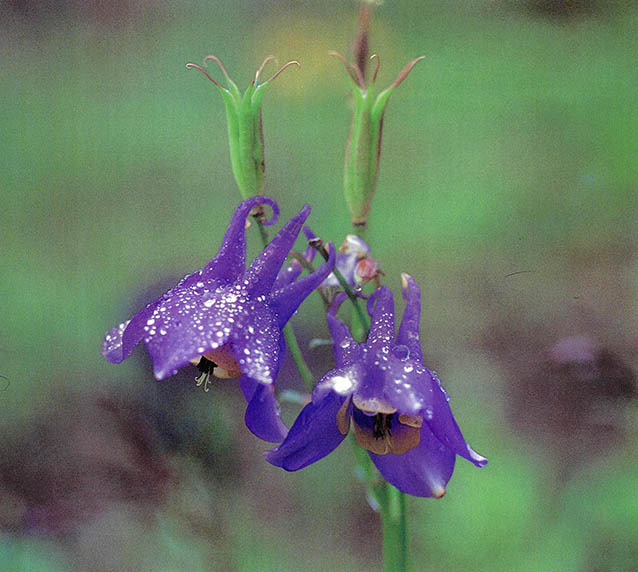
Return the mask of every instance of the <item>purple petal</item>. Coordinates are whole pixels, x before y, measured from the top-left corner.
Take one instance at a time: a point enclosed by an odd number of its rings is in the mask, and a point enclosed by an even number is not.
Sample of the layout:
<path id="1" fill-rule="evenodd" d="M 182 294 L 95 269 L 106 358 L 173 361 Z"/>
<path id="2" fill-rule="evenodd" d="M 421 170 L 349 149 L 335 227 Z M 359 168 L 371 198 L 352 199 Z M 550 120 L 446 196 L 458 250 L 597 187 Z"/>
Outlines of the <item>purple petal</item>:
<path id="1" fill-rule="evenodd" d="M 329 258 L 313 272 L 298 280 L 274 294 L 271 300 L 271 306 L 278 316 L 278 322 L 280 329 L 284 326 L 303 301 L 322 283 L 325 278 L 331 271 L 334 266 L 335 256 L 335 249 L 333 243 L 328 243 L 329 254 Z"/>
<path id="2" fill-rule="evenodd" d="M 329 454 L 344 440 L 346 433 L 341 432 L 337 423 L 337 416 L 349 397 L 340 395 L 326 387 L 314 390 L 312 403 L 305 406 L 295 421 L 283 443 L 276 448 L 266 453 L 267 461 L 288 471 L 295 471 L 303 468 L 319 460 Z M 349 410 L 344 415 L 345 420 L 349 423 Z"/>
<path id="3" fill-rule="evenodd" d="M 391 355 L 386 362 L 382 362 L 384 366 L 383 372 L 384 380 L 384 396 L 401 414 L 416 415 L 426 409 L 432 410 L 434 387 L 428 370 L 418 362 L 411 359 L 401 360 L 394 357 L 392 353 L 402 348 L 408 353 L 407 346 L 395 346 L 390 350 Z M 386 356 L 381 356 L 380 361 Z"/>
<path id="4" fill-rule="evenodd" d="M 371 348 L 382 345 L 388 345 L 394 341 L 395 335 L 394 304 L 392 292 L 386 286 L 382 286 L 373 292 L 368 301 L 368 312 L 371 316 L 371 320 L 370 333 L 368 337 L 367 344 Z"/>
<path id="5" fill-rule="evenodd" d="M 413 277 L 404 273 L 402 276 L 402 294 L 407 303 L 402 319 L 397 338 L 396 343 L 408 347 L 410 354 L 410 358 L 416 361 L 423 361 L 420 339 L 420 315 L 421 311 L 420 290 Z"/>
<path id="6" fill-rule="evenodd" d="M 303 225 L 310 213 L 310 207 L 306 204 L 300 212 L 286 223 L 245 272 L 242 277 L 247 289 L 251 296 L 265 295 L 270 292 L 277 276 Z"/>
<path id="7" fill-rule="evenodd" d="M 405 453 L 398 455 L 390 453 L 385 455 L 369 454 L 372 460 L 377 468 L 386 480 L 402 492 L 415 496 L 440 498 L 445 492 L 445 488 L 453 473 L 455 461 L 455 454 L 440 443 L 425 424 L 421 429 L 420 441 L 417 446 Z"/>
<path id="8" fill-rule="evenodd" d="M 337 318 L 336 314 L 340 306 L 347 297 L 347 293 L 341 293 L 336 297 L 327 313 L 327 319 L 333 341 L 333 349 L 336 363 L 338 367 L 350 365 L 361 358 L 361 346 L 355 341 L 346 325 Z"/>
<path id="9" fill-rule="evenodd" d="M 246 425 L 251 432 L 262 440 L 270 442 L 279 443 L 283 441 L 288 431 L 287 428 L 280 418 L 279 407 L 274 394 L 274 386 L 257 383 L 249 402 L 245 414 L 245 421 Z"/>
<path id="10" fill-rule="evenodd" d="M 153 313 L 158 303 L 158 301 L 150 304 L 143 310 L 137 314 L 130 320 L 119 325 L 106 334 L 102 347 L 102 354 L 109 362 L 117 364 L 120 363 L 129 356 L 133 349 L 145 335 L 145 327 L 147 321 Z"/>
<path id="11" fill-rule="evenodd" d="M 291 263 L 280 270 L 273 286 L 272 291 L 275 292 L 287 286 L 297 279 L 304 269 L 301 263 L 294 258 Z M 317 250 L 308 244 L 303 254 L 303 258 L 310 263 L 312 263 L 316 254 Z M 303 231 L 308 241 L 316 237 L 313 231 L 306 226 L 303 226 Z"/>
<path id="12" fill-rule="evenodd" d="M 228 282 L 236 279 L 245 269 L 246 245 L 245 231 L 246 219 L 254 207 L 263 204 L 269 204 L 273 210 L 273 216 L 265 224 L 270 225 L 275 223 L 279 214 L 279 207 L 273 199 L 263 196 L 251 198 L 242 202 L 236 209 L 228 226 L 217 255 L 203 269 L 202 280 L 219 279 Z"/>
<path id="13" fill-rule="evenodd" d="M 245 292 L 230 285 L 216 288 L 210 289 L 202 282 L 184 281 L 191 284 L 188 288 L 180 285 L 169 292 L 161 299 L 152 315 L 146 322 L 146 345 L 154 365 L 154 373 L 157 379 L 163 379 L 209 350 L 219 348 L 229 340 L 231 332 L 236 328 L 236 323 L 245 313 L 250 302 Z"/>
<path id="14" fill-rule="evenodd" d="M 468 460 L 480 468 L 487 464 L 487 459 L 476 453 L 466 442 L 454 418 L 445 393 L 441 388 L 438 379 L 433 376 L 433 404 L 430 416 L 427 412 L 424 419 L 437 439 L 456 454 Z"/>
<path id="15" fill-rule="evenodd" d="M 280 360 L 283 356 L 283 339 L 274 314 L 265 304 L 253 301 L 245 306 L 240 313 L 236 313 L 230 335 L 234 354 L 242 372 L 247 376 L 263 384 L 269 384 L 273 383 L 280 367 Z"/>

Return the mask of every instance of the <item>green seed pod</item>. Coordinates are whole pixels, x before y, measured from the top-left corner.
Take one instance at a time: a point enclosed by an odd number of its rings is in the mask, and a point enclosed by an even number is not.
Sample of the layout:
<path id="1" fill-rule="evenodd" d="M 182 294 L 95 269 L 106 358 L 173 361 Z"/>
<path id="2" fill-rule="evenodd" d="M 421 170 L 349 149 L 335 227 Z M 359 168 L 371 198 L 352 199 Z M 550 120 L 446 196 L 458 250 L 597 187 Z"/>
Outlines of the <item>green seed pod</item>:
<path id="1" fill-rule="evenodd" d="M 338 52 L 330 52 L 343 62 L 352 81 L 353 99 L 353 114 L 350 133 L 346 149 L 344 183 L 345 199 L 351 214 L 352 222 L 355 227 L 365 227 L 373 198 L 378 176 L 384 115 L 386 106 L 393 91 L 407 76 L 412 69 L 423 57 L 416 58 L 407 64 L 392 84 L 377 95 L 375 91 L 377 74 L 379 67 L 379 58 L 375 53 L 370 59 L 376 59 L 376 66 L 371 82 L 367 84 L 359 67 L 355 64 L 351 64 Z"/>
<path id="2" fill-rule="evenodd" d="M 229 146 L 232 170 L 242 197 L 246 199 L 261 194 L 264 187 L 265 163 L 261 108 L 263 95 L 270 82 L 291 65 L 301 65 L 296 61 L 290 61 L 283 65 L 274 75 L 264 82 L 260 82 L 260 76 L 268 62 L 275 60 L 274 56 L 267 57 L 256 72 L 253 81 L 243 94 L 232 80 L 220 60 L 214 55 L 204 57 L 204 66 L 210 59 L 216 63 L 226 78 L 227 86 L 223 86 L 210 76 L 204 68 L 194 63 L 185 64 L 188 69 L 198 69 L 217 87 L 224 101 L 227 119 Z"/>

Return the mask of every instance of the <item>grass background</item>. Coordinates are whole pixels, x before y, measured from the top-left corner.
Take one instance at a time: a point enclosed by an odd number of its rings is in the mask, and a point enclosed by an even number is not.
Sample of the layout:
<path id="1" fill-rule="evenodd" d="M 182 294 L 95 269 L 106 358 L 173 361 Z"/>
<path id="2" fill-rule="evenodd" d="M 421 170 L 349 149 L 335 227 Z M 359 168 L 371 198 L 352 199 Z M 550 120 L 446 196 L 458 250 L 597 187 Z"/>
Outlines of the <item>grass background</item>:
<path id="1" fill-rule="evenodd" d="M 379 525 L 354 475 L 352 455 L 346 446 L 307 470 L 287 475 L 262 461 L 265 446 L 243 429 L 243 403 L 233 383 L 222 383 L 203 395 L 187 371 L 158 385 L 142 350 L 116 368 L 98 354 L 104 332 L 213 256 L 238 198 L 230 169 L 222 102 L 213 86 L 183 66 L 212 52 L 222 58 L 238 84 L 245 85 L 265 55 L 301 60 L 302 70 L 285 72 L 264 98 L 267 175 L 266 192 L 277 199 L 286 218 L 307 202 L 313 206 L 312 226 L 319 235 L 339 243 L 350 227 L 341 192 L 343 154 L 349 126 L 348 87 L 344 71 L 327 50 L 349 52 L 357 6 L 350 2 L 120 2 L 0 2 L 0 243 L 2 247 L 0 350 L 1 463 L 0 558 L 10 570 L 366 570 L 380 565 Z M 560 375 L 547 385 L 547 351 L 561 339 L 584 335 L 628 367 L 636 369 L 638 195 L 637 6 L 629 2 L 553 2 L 389 0 L 374 15 L 371 45 L 381 56 L 380 83 L 389 83 L 409 58 L 427 56 L 392 97 L 386 117 L 381 170 L 368 237 L 393 289 L 399 288 L 399 272 L 412 273 L 423 289 L 423 343 L 428 364 L 440 373 L 465 436 L 491 463 L 481 472 L 460 460 L 444 500 L 411 500 L 412 559 L 415 570 L 631 571 L 638 561 L 637 432 L 635 401 L 591 399 L 584 404 Z M 327 333 L 317 300 L 305 305 L 295 324 L 303 343 Z M 329 348 L 309 354 L 317 377 L 332 366 Z M 542 405 L 531 411 L 516 387 L 537 375 L 527 398 Z M 563 409 L 577 419 L 567 432 L 550 421 Z M 286 385 L 298 382 L 289 363 L 282 373 Z M 284 415 L 291 421 L 297 409 L 285 404 Z"/>

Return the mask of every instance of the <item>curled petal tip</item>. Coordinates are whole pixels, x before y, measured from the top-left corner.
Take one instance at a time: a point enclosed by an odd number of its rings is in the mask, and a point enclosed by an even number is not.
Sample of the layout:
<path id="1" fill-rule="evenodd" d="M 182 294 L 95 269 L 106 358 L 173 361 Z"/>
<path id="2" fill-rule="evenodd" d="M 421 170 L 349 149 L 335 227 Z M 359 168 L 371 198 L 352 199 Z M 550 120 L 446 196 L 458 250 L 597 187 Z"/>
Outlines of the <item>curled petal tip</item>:
<path id="1" fill-rule="evenodd" d="M 486 466 L 488 462 L 488 459 L 477 453 L 468 445 L 467 448 L 472 461 L 478 468 L 482 468 Z"/>

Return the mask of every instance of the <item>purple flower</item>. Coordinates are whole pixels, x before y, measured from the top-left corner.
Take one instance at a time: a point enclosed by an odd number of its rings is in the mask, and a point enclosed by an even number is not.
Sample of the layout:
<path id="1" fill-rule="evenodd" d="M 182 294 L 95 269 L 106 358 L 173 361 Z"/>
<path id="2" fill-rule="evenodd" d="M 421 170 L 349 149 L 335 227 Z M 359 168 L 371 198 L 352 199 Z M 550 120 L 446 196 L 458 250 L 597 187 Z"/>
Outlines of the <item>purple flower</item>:
<path id="1" fill-rule="evenodd" d="M 280 442 L 288 431 L 280 419 L 274 395 L 273 385 L 284 355 L 282 329 L 301 303 L 329 274 L 334 264 L 335 250 L 331 244 L 329 260 L 303 278 L 296 280 L 301 271 L 281 275 L 280 270 L 310 212 L 310 207 L 305 205 L 299 213 L 284 225 L 268 245 L 246 270 L 245 263 L 246 251 L 245 220 L 253 208 L 266 203 L 273 208 L 273 218 L 263 224 L 272 225 L 277 219 L 280 210 L 275 200 L 261 196 L 243 201 L 237 208 L 227 229 L 218 253 L 203 269 L 186 276 L 173 288 L 133 317 L 110 331 L 105 337 L 102 353 L 111 363 L 119 363 L 128 357 L 135 345 L 143 339 L 153 362 L 155 377 L 160 380 L 176 373 L 178 369 L 190 363 L 195 363 L 203 374 L 198 381 L 206 386 L 211 373 L 218 377 L 239 378 L 247 401 L 246 424 L 253 433 L 267 441 Z"/>
<path id="2" fill-rule="evenodd" d="M 403 273 L 403 294 L 407 304 L 396 340 L 393 295 L 387 287 L 379 287 L 368 300 L 368 311 L 371 315 L 371 328 L 367 341 L 362 344 L 356 342 L 345 325 L 335 315 L 345 295 L 336 298 L 327 316 L 333 340 L 337 367 L 322 378 L 313 391 L 312 401 L 301 412 L 282 444 L 267 453 L 267 460 L 274 465 L 292 471 L 303 468 L 327 455 L 343 441 L 351 424 L 358 443 L 369 451 L 371 459 L 386 480 L 403 492 L 416 496 L 441 498 L 453 472 L 456 455 L 460 455 L 481 468 L 488 460 L 474 452 L 464 439 L 448 404 L 449 399 L 435 374 L 424 366 L 419 338 L 420 290 L 413 278 Z"/>

